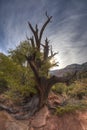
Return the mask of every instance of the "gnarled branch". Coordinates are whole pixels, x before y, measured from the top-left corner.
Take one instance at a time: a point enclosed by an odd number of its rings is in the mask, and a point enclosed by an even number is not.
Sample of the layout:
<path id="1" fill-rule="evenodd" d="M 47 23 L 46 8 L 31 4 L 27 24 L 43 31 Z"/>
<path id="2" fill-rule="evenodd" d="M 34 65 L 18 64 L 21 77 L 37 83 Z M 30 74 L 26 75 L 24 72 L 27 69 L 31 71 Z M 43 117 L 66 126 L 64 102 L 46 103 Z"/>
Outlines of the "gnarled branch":
<path id="1" fill-rule="evenodd" d="M 33 36 L 29 39 L 31 42 L 31 44 L 34 49 L 35 47 L 35 45 Z"/>
<path id="2" fill-rule="evenodd" d="M 51 21 L 52 17 L 52 16 L 49 17 L 46 12 L 47 20 L 42 27 L 40 33 L 39 40 L 41 43 L 42 36 L 45 29 L 48 23 Z"/>
<path id="3" fill-rule="evenodd" d="M 38 36 L 38 28 L 36 23 L 36 29 L 35 31 L 30 22 L 28 22 L 28 24 L 34 36 L 36 43 L 36 45 L 39 51 L 40 47 L 40 44 Z"/>

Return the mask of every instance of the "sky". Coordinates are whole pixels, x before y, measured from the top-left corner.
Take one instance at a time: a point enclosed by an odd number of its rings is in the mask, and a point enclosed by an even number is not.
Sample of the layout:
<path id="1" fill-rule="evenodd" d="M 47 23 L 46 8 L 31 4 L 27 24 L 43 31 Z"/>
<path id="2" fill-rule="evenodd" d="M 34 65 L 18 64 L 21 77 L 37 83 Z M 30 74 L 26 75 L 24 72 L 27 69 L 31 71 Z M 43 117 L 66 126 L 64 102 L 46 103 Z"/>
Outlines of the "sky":
<path id="1" fill-rule="evenodd" d="M 46 20 L 45 12 L 47 11 L 50 17 L 52 14 L 52 21 L 47 27 L 44 33 L 44 38 L 47 36 L 50 41 L 50 43 L 53 47 L 54 52 L 60 52 L 56 55 L 55 59 L 60 62 L 59 63 L 59 68 L 62 68 L 70 64 L 72 64 L 76 63 L 81 64 L 85 62 L 87 62 L 87 0 L 0 0 L 0 52 L 7 54 L 7 53 L 10 48 L 14 49 L 16 46 L 20 44 L 20 41 L 26 40 L 26 36 L 30 37 L 33 35 L 32 34 L 28 26 L 28 21 L 32 23 L 33 27 L 37 23 L 39 27 L 40 28 Z"/>

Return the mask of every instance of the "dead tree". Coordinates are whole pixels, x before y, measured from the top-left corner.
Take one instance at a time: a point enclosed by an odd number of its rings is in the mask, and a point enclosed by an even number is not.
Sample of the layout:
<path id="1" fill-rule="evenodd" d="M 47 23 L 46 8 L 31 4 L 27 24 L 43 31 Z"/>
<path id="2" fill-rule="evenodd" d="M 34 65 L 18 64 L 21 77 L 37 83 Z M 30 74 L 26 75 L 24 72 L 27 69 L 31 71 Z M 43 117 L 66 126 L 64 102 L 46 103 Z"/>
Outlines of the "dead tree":
<path id="1" fill-rule="evenodd" d="M 38 108 L 41 108 L 47 101 L 49 93 L 51 88 L 54 84 L 60 82 L 58 83 L 63 82 L 67 82 L 71 79 L 63 78 L 57 78 L 59 77 L 52 76 L 49 78 L 46 76 L 40 76 L 39 72 L 42 66 L 46 61 L 47 63 L 47 60 L 52 58 L 58 53 L 53 53 L 52 48 L 49 56 L 49 42 L 47 38 L 46 39 L 44 44 L 41 43 L 42 38 L 43 34 L 44 31 L 48 24 L 49 23 L 51 22 L 52 16 L 48 16 L 46 12 L 47 21 L 46 19 L 46 21 L 43 25 L 40 31 L 38 28 L 38 27 L 37 23 L 34 29 L 30 22 L 28 22 L 29 27 L 31 30 L 33 34 L 33 35 L 30 39 L 31 45 L 33 49 L 33 53 L 31 54 L 26 56 L 26 58 L 34 74 L 34 77 L 36 82 L 36 86 L 35 86 L 38 92 L 39 98 L 39 104 Z M 37 53 L 43 53 L 43 58 L 39 57 L 37 59 Z M 41 47 L 43 47 L 43 52 L 41 52 Z M 53 64 L 56 65 L 56 63 Z"/>

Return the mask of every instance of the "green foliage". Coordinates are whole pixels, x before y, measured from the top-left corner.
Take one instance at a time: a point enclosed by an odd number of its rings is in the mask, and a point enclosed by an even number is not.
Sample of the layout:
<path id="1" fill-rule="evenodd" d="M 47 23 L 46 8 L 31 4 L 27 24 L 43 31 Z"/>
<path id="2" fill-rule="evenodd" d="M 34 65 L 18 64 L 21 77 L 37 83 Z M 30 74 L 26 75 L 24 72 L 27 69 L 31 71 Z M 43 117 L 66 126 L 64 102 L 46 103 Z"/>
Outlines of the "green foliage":
<path id="1" fill-rule="evenodd" d="M 1 56 L 0 57 L 1 60 L 0 65 L 0 90 L 1 92 L 5 90 L 7 92 L 4 94 L 9 95 L 7 96 L 15 99 L 16 99 L 16 98 L 20 100 L 19 98 L 21 98 L 21 99 L 25 97 L 30 95 L 30 93 L 35 93 L 37 92 L 35 88 L 35 81 L 33 77 L 33 75 L 30 69 L 19 64 L 13 61 L 14 60 L 4 55 L 3 55 Z M 6 89 L 7 88 L 9 89 Z"/>
<path id="2" fill-rule="evenodd" d="M 87 109 L 87 104 L 80 102 L 82 103 L 76 104 L 71 104 L 73 105 L 68 104 L 64 106 L 60 106 L 56 108 L 56 114 L 60 115 L 60 116 L 65 114 L 68 113 L 72 113 L 78 110 L 82 110 L 80 111 L 85 110 Z"/>
<path id="3" fill-rule="evenodd" d="M 75 98 L 82 99 L 84 97 L 82 96 L 87 96 L 87 79 L 82 80 L 84 81 L 80 80 L 82 81 L 77 81 L 73 84 L 68 87 L 67 90 L 67 94 L 72 97 L 77 97 Z"/>
<path id="4" fill-rule="evenodd" d="M 54 86 L 53 86 L 52 90 L 57 93 L 63 96 L 63 94 L 66 94 L 67 98 L 68 99 L 63 100 L 65 101 L 65 104 L 62 105 L 57 107 L 56 110 L 56 114 L 61 115 L 65 114 L 66 113 L 71 113 L 76 111 L 77 110 L 82 110 L 80 111 L 85 110 L 87 109 L 87 99 L 86 101 L 87 97 L 87 78 L 83 78 L 80 80 L 75 81 L 75 83 L 74 83 L 69 86 L 67 86 L 63 84 L 57 84 Z"/>
<path id="5" fill-rule="evenodd" d="M 21 65 L 23 65 L 23 62 L 24 64 L 26 60 L 25 55 L 28 55 L 33 51 L 28 41 L 22 41 L 24 42 L 20 42 L 20 44 L 13 50 L 11 49 L 7 52 L 9 52 L 9 57 L 15 62 Z"/>
<path id="6" fill-rule="evenodd" d="M 1 54 L 0 55 L 0 93 L 2 93 L 7 89 L 8 85 L 7 79 L 6 78 L 8 67 L 8 59 L 5 55 Z"/>
<path id="7" fill-rule="evenodd" d="M 2 93 L 6 91 L 8 87 L 7 81 L 6 80 L 2 78 L 1 80 L 0 78 L 0 93 Z"/>
<path id="8" fill-rule="evenodd" d="M 22 42 L 16 47 L 17 48 L 13 50 L 9 50 L 9 56 L 12 60 L 18 64 L 22 65 L 22 66 L 26 63 L 26 59 L 25 56 L 33 56 L 31 55 L 35 53 L 35 64 L 38 64 L 39 65 L 38 70 L 39 75 L 42 76 L 46 76 L 47 77 L 48 76 L 48 72 L 50 68 L 54 66 L 53 64 L 55 64 L 50 62 L 51 58 L 49 60 L 49 58 L 45 60 L 44 59 L 44 55 L 42 51 L 41 49 L 41 51 L 37 51 L 36 47 L 35 49 L 33 48 L 32 47 L 29 42 L 29 40 L 28 42 L 27 40 Z M 30 70 L 29 66 L 28 67 Z"/>
<path id="9" fill-rule="evenodd" d="M 35 88 L 30 86 L 25 86 L 27 85 L 23 86 L 25 85 L 21 86 L 23 85 L 19 86 L 18 84 L 14 84 L 12 88 L 11 86 L 9 91 L 5 91 L 7 92 L 5 93 L 8 98 L 14 100 L 12 101 L 17 101 L 19 104 L 21 100 L 22 101 L 25 97 L 29 97 L 31 93 L 34 94 L 38 93 L 37 92 Z"/>
<path id="10" fill-rule="evenodd" d="M 83 79 L 75 81 L 74 83 L 68 86 L 67 86 L 63 83 L 59 83 L 54 85 L 52 88 L 52 90 L 56 93 L 61 94 L 59 95 L 65 94 L 69 97 L 73 98 L 82 99 L 83 99 L 84 95 L 86 98 L 87 94 L 87 78 L 83 78 Z"/>
<path id="11" fill-rule="evenodd" d="M 85 78 L 87 78 L 87 72 L 83 71 L 82 72 L 78 72 L 77 75 L 77 79 L 79 80 L 80 79 L 81 80 Z"/>
<path id="12" fill-rule="evenodd" d="M 48 72 L 51 66 L 50 62 L 49 61 L 45 61 L 45 63 L 44 61 L 39 71 L 39 75 L 42 76 L 48 77 L 46 76 L 48 76 Z"/>
<path id="13" fill-rule="evenodd" d="M 52 88 L 53 91 L 59 94 L 62 94 L 66 92 L 66 88 L 67 86 L 63 83 L 59 83 L 55 84 Z"/>

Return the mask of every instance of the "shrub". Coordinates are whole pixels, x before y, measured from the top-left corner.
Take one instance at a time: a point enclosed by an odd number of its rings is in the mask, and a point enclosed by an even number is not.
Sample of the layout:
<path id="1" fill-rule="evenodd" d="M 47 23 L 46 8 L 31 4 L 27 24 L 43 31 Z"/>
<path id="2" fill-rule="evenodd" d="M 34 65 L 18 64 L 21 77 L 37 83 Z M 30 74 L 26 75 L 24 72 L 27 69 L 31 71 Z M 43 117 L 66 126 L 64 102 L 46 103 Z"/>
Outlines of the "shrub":
<path id="1" fill-rule="evenodd" d="M 79 99 L 82 99 L 84 97 L 82 96 L 87 96 L 87 81 L 85 84 L 84 81 L 76 81 L 74 85 L 73 83 L 72 85 L 68 87 L 67 92 L 67 94 L 71 97 L 75 97 Z"/>
<path id="2" fill-rule="evenodd" d="M 59 84 L 55 84 L 52 88 L 52 92 L 53 91 L 59 94 L 62 94 L 66 92 L 66 85 L 62 83 L 57 83 Z"/>
<path id="3" fill-rule="evenodd" d="M 6 91 L 8 87 L 7 81 L 4 79 L 0 79 L 0 93 L 2 93 Z"/>
<path id="4" fill-rule="evenodd" d="M 56 108 L 56 114 L 60 115 L 60 116 L 65 114 L 66 113 L 72 113 L 76 111 L 77 110 L 82 110 L 80 111 L 85 110 L 87 109 L 87 103 L 83 102 L 85 103 L 81 102 L 80 104 L 79 102 L 76 106 L 76 104 L 71 104 L 73 105 L 68 104 L 64 106 L 60 106 Z"/>

